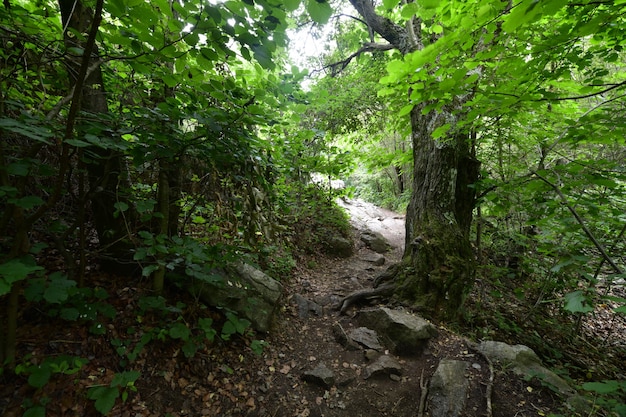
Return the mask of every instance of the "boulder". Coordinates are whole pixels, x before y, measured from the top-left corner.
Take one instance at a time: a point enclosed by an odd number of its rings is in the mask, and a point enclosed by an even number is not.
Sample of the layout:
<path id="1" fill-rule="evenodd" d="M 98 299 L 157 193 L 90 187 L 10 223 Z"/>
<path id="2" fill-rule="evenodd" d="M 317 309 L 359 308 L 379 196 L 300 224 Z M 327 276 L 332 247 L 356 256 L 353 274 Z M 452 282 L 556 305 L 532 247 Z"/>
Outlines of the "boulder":
<path id="1" fill-rule="evenodd" d="M 332 236 L 327 240 L 325 250 L 329 255 L 333 255 L 342 258 L 348 258 L 352 256 L 354 252 L 354 246 L 352 241 L 343 237 L 337 236 Z"/>
<path id="2" fill-rule="evenodd" d="M 515 373 L 531 378 L 538 377 L 544 382 L 550 385 L 563 395 L 573 395 L 575 391 L 561 378 L 551 371 L 543 366 L 540 359 L 532 349 L 524 345 L 509 345 L 503 342 L 489 341 L 484 341 L 477 346 L 477 350 L 494 362 L 498 362 L 504 365 L 510 365 Z"/>
<path id="3" fill-rule="evenodd" d="M 428 398 L 429 404 L 428 408 L 430 417 L 462 417 L 469 387 L 469 382 L 465 374 L 469 364 L 467 362 L 448 359 L 442 359 L 430 381 Z"/>
<path id="4" fill-rule="evenodd" d="M 359 311 L 358 320 L 360 325 L 373 329 L 389 341 L 396 353 L 401 355 L 406 354 L 419 354 L 423 349 L 429 339 L 436 336 L 438 332 L 434 325 L 422 318 L 405 311 L 382 307 Z"/>
<path id="5" fill-rule="evenodd" d="M 250 321 L 253 328 L 258 331 L 265 332 L 269 331 L 274 316 L 280 305 L 279 301 L 283 294 L 283 289 L 280 283 L 263 272 L 243 262 L 239 262 L 224 268 L 216 268 L 210 272 L 216 277 L 210 282 L 198 279 L 194 280 L 190 289 L 193 294 L 197 296 L 207 305 L 227 308 L 236 312 L 241 317 Z"/>
<path id="6" fill-rule="evenodd" d="M 388 252 L 390 248 L 390 246 L 388 242 L 382 234 L 370 230 L 366 230 L 361 232 L 360 238 L 366 245 L 369 248 L 375 252 L 382 254 Z"/>

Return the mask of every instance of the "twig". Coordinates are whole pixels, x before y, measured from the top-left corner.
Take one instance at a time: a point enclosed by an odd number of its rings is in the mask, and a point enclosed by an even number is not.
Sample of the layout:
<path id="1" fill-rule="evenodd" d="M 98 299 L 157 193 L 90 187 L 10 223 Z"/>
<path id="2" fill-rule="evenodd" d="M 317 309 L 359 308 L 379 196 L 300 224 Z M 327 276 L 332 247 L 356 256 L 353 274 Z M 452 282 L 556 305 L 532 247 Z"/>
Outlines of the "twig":
<path id="1" fill-rule="evenodd" d="M 494 372 L 493 365 L 490 359 L 485 355 L 483 355 L 487 362 L 488 362 L 490 374 L 489 382 L 487 386 L 485 395 L 486 399 L 486 405 L 487 417 L 492 417 L 492 394 L 494 378 Z"/>
<path id="2" fill-rule="evenodd" d="M 420 380 L 420 387 L 421 391 L 420 400 L 417 417 L 424 417 L 425 408 L 427 395 L 428 393 L 428 389 L 427 385 L 424 381 L 424 371 L 423 368 L 421 373 Z"/>

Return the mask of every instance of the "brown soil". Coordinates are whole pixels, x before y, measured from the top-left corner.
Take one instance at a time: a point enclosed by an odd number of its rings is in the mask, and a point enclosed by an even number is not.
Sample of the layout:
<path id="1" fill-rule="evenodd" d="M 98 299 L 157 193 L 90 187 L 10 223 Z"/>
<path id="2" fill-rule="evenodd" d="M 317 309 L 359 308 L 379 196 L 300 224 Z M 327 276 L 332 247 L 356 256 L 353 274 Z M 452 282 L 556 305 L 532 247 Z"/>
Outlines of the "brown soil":
<path id="1" fill-rule="evenodd" d="M 19 338 L 20 360 L 31 354 L 34 362 L 45 355 L 69 354 L 91 358 L 77 374 L 54 376 L 43 389 L 29 387 L 26 375 L 3 375 L 0 380 L 0 414 L 8 417 L 21 415 L 33 404 L 45 404 L 48 416 L 98 415 L 87 395 L 90 387 L 108 385 L 116 372 L 131 369 L 141 371 L 141 377 L 134 386 L 128 386 L 128 400 L 123 404 L 119 398 L 110 416 L 329 416 L 344 417 L 374 416 L 419 417 L 424 390 L 440 360 L 447 358 L 467 361 L 471 386 L 466 416 L 517 417 L 547 415 L 560 409 L 563 401 L 536 379 L 527 381 L 496 365 L 489 364 L 484 357 L 472 349 L 467 340 L 439 325 L 439 333 L 420 355 L 397 358 L 404 369 L 399 377 L 377 376 L 366 380 L 362 373 L 369 362 L 363 350 L 348 350 L 334 339 L 332 328 L 336 322 L 346 329 L 355 326 L 353 316 L 362 306 L 355 306 L 342 316 L 334 308 L 342 297 L 357 289 L 370 287 L 374 278 L 390 264 L 400 259 L 404 232 L 403 219 L 398 215 L 365 205 L 353 206 L 357 252 L 350 259 L 336 259 L 317 256 L 302 260 L 295 276 L 287 285 L 287 302 L 276 321 L 276 328 L 264 337 L 268 344 L 260 356 L 251 351 L 251 337 L 242 337 L 227 343 L 217 341 L 201 349 L 190 360 L 181 353 L 181 345 L 170 339 L 149 344 L 132 363 L 122 364 L 123 356 L 112 347 L 114 337 L 133 339 L 127 330 L 134 326 L 148 325 L 153 318 L 137 316 L 137 306 L 131 303 L 144 283 L 130 285 L 121 277 L 101 277 L 103 285 L 117 299 L 113 302 L 119 313 L 115 320 L 107 324 L 107 333 L 102 336 L 90 335 L 86 328 L 71 327 L 40 315 L 34 305 L 23 318 Z M 373 254 L 357 238 L 364 225 L 387 236 L 396 247 L 386 255 L 386 265 L 376 266 L 363 259 Z M 303 373 L 322 363 L 335 372 L 336 382 L 333 387 L 324 387 L 302 381 Z M 323 306 L 323 315 L 300 318 L 292 297 L 299 294 Z M 182 292 L 180 296 L 188 305 L 194 303 Z M 360 220 L 357 215 L 368 212 L 374 214 Z M 374 305 L 382 300 L 370 300 Z"/>

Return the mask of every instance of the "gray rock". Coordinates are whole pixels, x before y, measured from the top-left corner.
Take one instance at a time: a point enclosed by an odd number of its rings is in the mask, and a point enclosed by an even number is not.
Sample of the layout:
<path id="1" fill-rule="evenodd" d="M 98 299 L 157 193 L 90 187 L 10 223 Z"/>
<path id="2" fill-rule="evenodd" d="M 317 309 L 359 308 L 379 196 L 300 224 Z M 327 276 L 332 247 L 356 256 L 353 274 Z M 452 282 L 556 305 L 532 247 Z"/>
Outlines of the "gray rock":
<path id="1" fill-rule="evenodd" d="M 373 330 L 369 329 L 365 327 L 359 327 L 348 332 L 348 337 L 353 341 L 363 346 L 368 349 L 371 349 L 379 351 L 383 350 L 383 346 L 379 343 L 378 334 Z"/>
<path id="2" fill-rule="evenodd" d="M 381 375 L 401 375 L 402 371 L 402 368 L 398 361 L 392 357 L 387 355 L 382 355 L 364 369 L 363 375 L 364 379 L 368 379 L 374 376 Z"/>
<path id="3" fill-rule="evenodd" d="M 274 316 L 280 305 L 279 301 L 283 294 L 282 284 L 261 271 L 247 264 L 240 262 L 221 269 L 215 269 L 211 271 L 215 279 L 210 281 L 206 280 L 194 279 L 190 287 L 190 291 L 201 300 L 210 306 L 223 307 L 230 309 L 238 313 L 240 317 L 248 319 L 255 330 L 263 332 L 269 331 Z"/>
<path id="4" fill-rule="evenodd" d="M 428 407 L 431 417 L 462 417 L 469 387 L 469 382 L 465 375 L 468 366 L 468 362 L 446 359 L 442 359 L 431 379 L 429 387 Z"/>
<path id="5" fill-rule="evenodd" d="M 360 239 L 372 250 L 380 254 L 388 252 L 390 248 L 389 244 L 382 234 L 369 230 L 361 231 L 361 235 Z"/>
<path id="6" fill-rule="evenodd" d="M 524 345 L 509 345 L 503 342 L 489 341 L 484 341 L 477 346 L 478 350 L 492 361 L 501 363 L 505 365 L 512 365 L 513 372 L 528 377 L 537 377 L 546 383 L 554 387 L 559 392 L 564 395 L 573 395 L 575 392 L 564 380 L 548 369 L 543 366 L 540 359 L 532 349 Z"/>
<path id="7" fill-rule="evenodd" d="M 348 258 L 352 256 L 354 252 L 354 246 L 352 241 L 342 237 L 338 236 L 330 237 L 326 243 L 326 251 L 328 254 L 336 256 L 342 258 Z"/>
<path id="8" fill-rule="evenodd" d="M 306 382 L 321 386 L 325 388 L 331 388 L 335 383 L 335 375 L 331 370 L 327 368 L 325 364 L 320 364 L 312 370 L 307 371 L 302 375 L 302 379 Z"/>
<path id="9" fill-rule="evenodd" d="M 318 304 L 306 298 L 299 294 L 294 294 L 293 298 L 298 308 L 298 313 L 299 317 L 305 319 L 309 317 L 309 313 L 313 313 L 318 316 L 323 316 L 323 308 Z"/>
<path id="10" fill-rule="evenodd" d="M 380 266 L 384 265 L 386 260 L 384 256 L 378 253 L 374 253 L 376 254 L 368 254 L 361 256 L 361 259 L 366 262 L 373 264 L 375 266 Z"/>
<path id="11" fill-rule="evenodd" d="M 376 331 L 390 342 L 396 354 L 417 354 L 421 352 L 429 339 L 436 336 L 438 333 L 434 325 L 422 318 L 404 311 L 394 310 L 383 307 L 359 311 L 358 321 L 361 326 L 366 326 Z"/>
<path id="12" fill-rule="evenodd" d="M 350 338 L 348 334 L 341 325 L 339 322 L 335 322 L 332 328 L 332 332 L 334 336 L 336 341 L 348 350 L 359 350 L 360 346 L 354 341 Z"/>

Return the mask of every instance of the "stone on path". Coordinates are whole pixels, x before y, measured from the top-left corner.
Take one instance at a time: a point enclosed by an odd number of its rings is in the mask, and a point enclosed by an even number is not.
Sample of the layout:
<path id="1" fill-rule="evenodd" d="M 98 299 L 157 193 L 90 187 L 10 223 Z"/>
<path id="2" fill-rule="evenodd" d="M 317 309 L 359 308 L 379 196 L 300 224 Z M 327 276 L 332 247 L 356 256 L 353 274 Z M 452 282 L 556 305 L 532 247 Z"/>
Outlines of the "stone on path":
<path id="1" fill-rule="evenodd" d="M 351 240 L 338 236 L 333 236 L 326 241 L 326 246 L 325 251 L 330 255 L 336 256 L 342 258 L 348 258 L 352 256 L 354 252 L 354 248 L 353 243 Z"/>
<path id="2" fill-rule="evenodd" d="M 366 367 L 363 374 L 364 379 L 368 379 L 374 376 L 381 375 L 401 375 L 402 371 L 402 368 L 398 361 L 392 357 L 387 355 L 383 355 L 378 357 L 374 362 Z"/>
<path id="3" fill-rule="evenodd" d="M 335 376 L 332 370 L 328 369 L 324 363 L 317 365 L 313 370 L 305 371 L 301 378 L 307 382 L 326 388 L 332 387 L 335 383 Z"/>
<path id="4" fill-rule="evenodd" d="M 303 319 L 309 318 L 309 313 L 313 313 L 318 316 L 323 316 L 323 307 L 313 301 L 306 298 L 299 294 L 295 294 L 293 297 L 298 309 L 298 316 Z"/>
<path id="5" fill-rule="evenodd" d="M 446 359 L 442 359 L 431 379 L 428 392 L 429 414 L 430 417 L 459 417 L 463 416 L 469 384 L 465 374 L 469 364 L 468 362 Z"/>
<path id="6" fill-rule="evenodd" d="M 383 350 L 383 346 L 379 343 L 378 335 L 375 331 L 365 327 L 359 327 L 348 332 L 348 336 L 351 340 L 368 349 L 372 349 L 378 351 Z"/>
<path id="7" fill-rule="evenodd" d="M 438 333 L 434 325 L 422 318 L 404 311 L 381 307 L 379 308 L 361 310 L 358 315 L 358 321 L 361 326 L 366 326 L 376 331 L 391 343 L 394 351 L 398 354 L 419 354 L 430 338 L 435 337 Z"/>
<path id="8" fill-rule="evenodd" d="M 551 371 L 543 366 L 540 359 L 532 349 L 524 345 L 509 345 L 503 342 L 489 341 L 484 341 L 476 347 L 480 352 L 492 361 L 501 363 L 505 365 L 512 365 L 513 372 L 528 377 L 537 377 L 546 383 L 554 387 L 563 395 L 570 395 L 574 394 L 574 390 L 561 378 Z"/>
<path id="9" fill-rule="evenodd" d="M 378 253 L 370 254 L 372 253 L 361 256 L 361 259 L 366 262 L 373 264 L 375 266 L 380 266 L 384 265 L 386 260 L 384 256 Z"/>
<path id="10" fill-rule="evenodd" d="M 389 243 L 382 234 L 369 230 L 365 230 L 361 232 L 361 236 L 360 238 L 366 245 L 368 247 L 375 252 L 380 253 L 385 253 L 389 251 L 390 247 Z"/>

